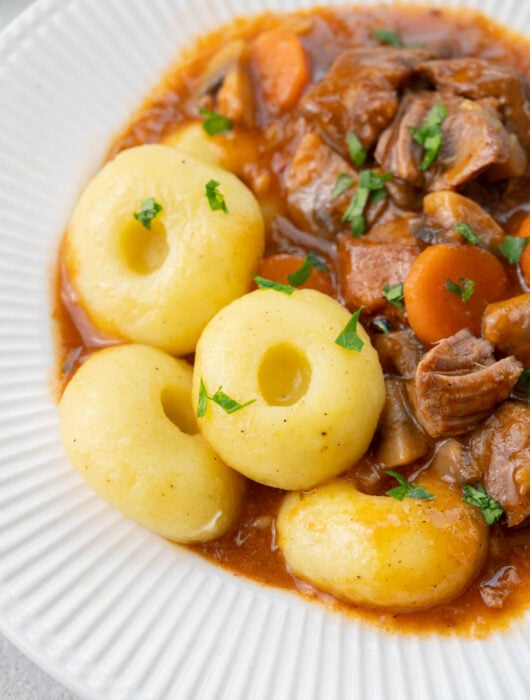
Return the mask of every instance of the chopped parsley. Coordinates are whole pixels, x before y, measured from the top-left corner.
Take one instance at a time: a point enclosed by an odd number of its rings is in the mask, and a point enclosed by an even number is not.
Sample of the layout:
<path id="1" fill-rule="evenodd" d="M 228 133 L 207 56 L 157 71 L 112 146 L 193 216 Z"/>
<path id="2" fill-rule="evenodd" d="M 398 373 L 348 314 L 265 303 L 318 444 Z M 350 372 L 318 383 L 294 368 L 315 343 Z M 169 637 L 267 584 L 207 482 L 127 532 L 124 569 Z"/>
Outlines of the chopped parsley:
<path id="1" fill-rule="evenodd" d="M 454 282 L 448 279 L 445 284 L 445 289 L 450 292 L 460 297 L 463 302 L 467 304 L 472 295 L 474 291 L 475 281 L 464 278 L 459 278 L 458 281 L 460 284 Z"/>
<path id="2" fill-rule="evenodd" d="M 202 126 L 208 135 L 212 136 L 232 130 L 233 124 L 231 119 L 215 112 L 205 108 L 199 109 L 199 114 L 205 117 Z"/>
<path id="3" fill-rule="evenodd" d="M 385 284 L 383 291 L 384 296 L 388 302 L 392 304 L 401 310 L 404 310 L 404 303 L 403 283 L 399 283 L 394 285 Z"/>
<path id="4" fill-rule="evenodd" d="M 248 406 L 255 402 L 257 399 L 253 399 L 242 404 L 233 399 L 223 392 L 221 385 L 213 395 L 208 395 L 203 379 L 201 377 L 199 391 L 199 397 L 197 411 L 197 417 L 203 417 L 206 413 L 208 401 L 212 401 L 223 409 L 226 413 L 231 414 Z"/>
<path id="5" fill-rule="evenodd" d="M 464 496 L 462 500 L 466 503 L 479 509 L 488 525 L 492 525 L 502 517 L 503 513 L 503 509 L 500 503 L 488 494 L 480 483 L 477 483 L 476 488 L 468 484 L 463 485 Z"/>
<path id="6" fill-rule="evenodd" d="M 436 103 L 429 112 L 423 124 L 419 128 L 408 127 L 413 139 L 424 149 L 424 156 L 419 168 L 424 171 L 427 170 L 437 157 L 442 145 L 443 137 L 441 125 L 449 114 L 446 107 L 439 103 Z"/>
<path id="7" fill-rule="evenodd" d="M 208 200 L 209 205 L 212 211 L 221 210 L 225 213 L 229 213 L 228 212 L 224 196 L 218 189 L 220 183 L 217 181 L 212 179 L 206 183 L 205 194 Z"/>
<path id="8" fill-rule="evenodd" d="M 257 275 L 253 275 L 254 280 L 259 289 L 272 289 L 285 294 L 290 295 L 294 293 L 295 289 L 293 286 L 285 285 L 281 283 L 271 280 L 262 277 Z"/>
<path id="9" fill-rule="evenodd" d="M 481 239 L 473 230 L 469 224 L 465 223 L 460 223 L 455 225 L 455 230 L 468 242 L 473 245 L 477 245 L 481 243 Z"/>
<path id="10" fill-rule="evenodd" d="M 349 174 L 345 173 L 341 173 L 338 177 L 334 187 L 331 194 L 331 199 L 332 201 L 338 197 L 353 185 L 354 180 Z"/>
<path id="11" fill-rule="evenodd" d="M 348 350 L 360 352 L 364 344 L 364 342 L 357 333 L 357 325 L 361 310 L 361 306 L 352 316 L 344 328 L 335 340 L 335 343 Z"/>
<path id="12" fill-rule="evenodd" d="M 359 182 L 354 196 L 348 208 L 341 219 L 351 224 L 352 235 L 357 237 L 364 234 L 366 227 L 366 222 L 364 216 L 364 210 L 370 199 L 373 203 L 379 201 L 387 195 L 385 183 L 394 177 L 393 173 L 380 174 L 369 170 L 365 170 L 361 172 Z"/>
<path id="13" fill-rule="evenodd" d="M 373 328 L 376 332 L 385 334 L 390 331 L 390 327 L 388 319 L 383 317 L 379 317 L 374 319 L 372 323 Z"/>
<path id="14" fill-rule="evenodd" d="M 401 502 L 405 497 L 423 500 L 434 500 L 435 496 L 423 488 L 414 483 L 409 483 L 403 475 L 398 472 L 391 470 L 385 470 L 384 473 L 396 479 L 400 485 L 386 491 L 386 495 L 390 496 Z"/>
<path id="15" fill-rule="evenodd" d="M 295 287 L 299 286 L 305 282 L 306 282 L 310 275 L 313 268 L 315 268 L 323 272 L 328 272 L 328 269 L 321 259 L 312 250 L 305 258 L 300 268 L 296 271 L 288 275 L 289 284 Z"/>
<path id="16" fill-rule="evenodd" d="M 502 244 L 499 248 L 499 250 L 503 256 L 507 259 L 510 264 L 515 264 L 519 262 L 522 254 L 526 247 L 530 242 L 530 237 L 522 237 L 506 236 Z"/>
<path id="17" fill-rule="evenodd" d="M 367 150 L 363 146 L 361 142 L 355 133 L 352 131 L 347 134 L 347 142 L 349 154 L 351 159 L 354 164 L 358 166 L 362 166 L 365 162 L 367 155 Z"/>
<path id="18" fill-rule="evenodd" d="M 382 28 L 380 29 L 373 29 L 371 33 L 381 44 L 388 45 L 398 47 L 404 47 L 405 45 L 403 41 L 395 31 L 387 28 Z"/>
<path id="19" fill-rule="evenodd" d="M 149 197 L 141 201 L 140 207 L 140 211 L 133 214 L 134 218 L 143 226 L 150 231 L 152 221 L 163 209 L 162 205 L 156 201 L 155 197 Z"/>

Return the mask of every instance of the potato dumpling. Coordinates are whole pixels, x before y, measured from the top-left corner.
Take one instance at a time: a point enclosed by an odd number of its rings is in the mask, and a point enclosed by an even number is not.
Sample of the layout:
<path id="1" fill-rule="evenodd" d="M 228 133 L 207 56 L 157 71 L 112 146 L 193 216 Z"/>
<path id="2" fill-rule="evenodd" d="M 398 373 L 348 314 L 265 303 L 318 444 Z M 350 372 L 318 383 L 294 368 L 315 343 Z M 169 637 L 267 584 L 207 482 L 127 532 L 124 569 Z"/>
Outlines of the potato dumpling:
<path id="1" fill-rule="evenodd" d="M 153 348 L 139 345 L 126 345 L 98 351 L 84 363 L 67 386 L 60 403 L 60 427 L 63 443 L 70 461 L 96 492 L 124 514 L 170 540 L 183 543 L 209 540 L 221 536 L 234 522 L 237 516 L 244 488 L 243 478 L 224 464 L 199 434 L 191 403 L 192 368 L 187 364 Z"/>
<path id="2" fill-rule="evenodd" d="M 451 600 L 463 592 L 478 572 L 486 556 L 489 530 L 479 510 L 462 502 L 462 491 L 428 474 L 417 480 L 419 484 L 436 496 L 433 501 L 405 498 L 402 502 L 388 496 L 371 496 L 362 494 L 349 482 L 335 480 L 308 493 L 292 493 L 286 496 L 276 521 L 277 540 L 289 568 L 294 575 L 311 583 L 318 589 L 355 604 L 391 608 L 402 611 L 418 610 Z"/>
<path id="3" fill-rule="evenodd" d="M 192 352 L 203 327 L 218 310 L 248 290 L 253 272 L 262 254 L 264 242 L 263 221 L 259 206 L 251 191 L 233 175 L 212 165 L 201 163 L 172 147 L 157 145 L 144 145 L 124 151 L 102 169 L 87 186 L 76 207 L 66 236 L 65 257 L 69 276 L 83 306 L 94 324 L 108 334 L 141 343 L 152 345 L 176 355 Z M 143 201 L 153 197 L 163 208 L 151 221 L 149 229 L 133 217 L 139 212 Z M 228 212 L 211 209 L 206 193 L 206 184 L 213 180 L 218 183 L 218 192 L 223 195 Z"/>
<path id="4" fill-rule="evenodd" d="M 383 375 L 376 353 L 363 329 L 358 325 L 358 333 L 365 343 L 360 352 L 345 349 L 334 342 L 351 318 L 350 313 L 335 300 L 322 293 L 311 290 L 298 290 L 289 296 L 274 290 L 260 289 L 240 298 L 221 311 L 206 327 L 197 346 L 193 390 L 194 406 L 198 404 L 201 379 L 210 397 L 221 387 L 224 393 L 241 404 L 254 399 L 253 404 L 229 414 L 209 399 L 204 417 L 198 420 L 201 432 L 228 465 L 254 480 L 275 487 L 287 489 L 308 488 L 344 470 L 360 458 L 370 444 L 385 398 Z"/>
<path id="5" fill-rule="evenodd" d="M 256 162 L 258 153 L 258 146 L 255 137 L 245 132 L 229 131 L 210 136 L 203 127 L 203 121 L 188 123 L 179 127 L 164 138 L 163 143 L 169 146 L 175 147 L 200 161 L 224 168 L 238 175 L 242 175 L 250 163 Z"/>

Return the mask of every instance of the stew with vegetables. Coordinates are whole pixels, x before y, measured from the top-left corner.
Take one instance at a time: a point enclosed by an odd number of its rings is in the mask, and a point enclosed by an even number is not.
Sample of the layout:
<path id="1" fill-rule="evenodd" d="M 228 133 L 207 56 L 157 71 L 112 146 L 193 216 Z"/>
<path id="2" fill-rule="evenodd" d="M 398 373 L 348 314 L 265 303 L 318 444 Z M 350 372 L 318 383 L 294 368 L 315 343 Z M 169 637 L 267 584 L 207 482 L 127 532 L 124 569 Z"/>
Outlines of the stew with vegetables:
<path id="1" fill-rule="evenodd" d="M 315 597 L 328 593 L 327 604 L 389 629 L 419 633 L 434 631 L 483 636 L 523 615 L 530 597 L 530 44 L 474 12 L 408 7 L 344 7 L 240 20 L 202 39 L 170 71 L 110 148 L 107 167 L 132 173 L 138 146 L 147 182 L 160 163 L 160 189 L 131 180 L 136 196 L 118 236 L 132 277 L 147 285 L 171 256 L 170 227 L 185 224 L 171 218 L 171 202 L 179 198 L 183 219 L 203 206 L 218 235 L 211 247 L 202 241 L 203 223 L 186 222 L 187 256 L 177 274 L 199 288 L 191 258 L 209 256 L 204 269 L 222 270 L 223 280 L 206 284 L 199 302 L 182 301 L 196 317 L 227 284 L 231 291 L 183 341 L 134 329 L 153 313 L 141 295 L 127 307 L 137 315 L 127 327 L 108 321 L 83 285 L 83 257 L 74 254 L 92 207 L 79 203 L 60 253 L 57 309 L 61 388 L 72 413 L 76 404 L 69 391 L 91 356 L 128 342 L 153 346 L 193 368 L 193 417 L 184 420 L 173 399 L 161 398 L 165 413 L 185 433 L 194 434 L 196 421 L 208 447 L 210 476 L 222 461 L 237 472 L 217 495 L 228 520 L 212 539 L 152 528 L 238 575 Z M 131 486 L 112 470 L 91 484 L 105 496 L 108 482 L 117 479 L 111 502 L 133 518 L 141 511 L 123 506 L 119 492 Z M 273 450 L 279 476 L 259 467 L 265 449 Z M 255 383 L 243 381 L 254 351 L 260 358 Z M 301 417 L 312 400 L 322 410 L 313 436 L 313 417 Z M 100 281 L 103 299 L 116 296 L 113 277 Z M 90 199 L 99 203 L 116 180 L 108 179 Z M 200 205 L 185 204 L 186 191 L 196 185 Z M 259 432 L 272 415 L 284 417 L 268 433 Z M 179 326 L 182 317 L 175 311 L 159 323 Z M 135 368 L 159 361 L 152 348 Z M 319 339 L 329 317 L 330 342 Z M 224 249 L 235 227 L 237 234 L 229 254 Z M 65 446 L 77 426 L 64 427 Z M 216 371 L 233 357 L 236 368 Z M 111 369 L 118 376 L 126 356 Z M 71 460 L 83 472 L 73 446 Z M 318 401 L 312 393 L 323 376 Z M 154 520 L 137 516 L 150 528 Z"/>

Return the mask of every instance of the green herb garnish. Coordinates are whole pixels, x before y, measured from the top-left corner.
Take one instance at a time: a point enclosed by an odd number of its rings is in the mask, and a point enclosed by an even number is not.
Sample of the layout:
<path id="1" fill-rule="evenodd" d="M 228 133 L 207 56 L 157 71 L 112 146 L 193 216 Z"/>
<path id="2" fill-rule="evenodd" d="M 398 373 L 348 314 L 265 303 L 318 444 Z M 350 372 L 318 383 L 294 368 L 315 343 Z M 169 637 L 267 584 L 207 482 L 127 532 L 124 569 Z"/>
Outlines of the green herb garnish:
<path id="1" fill-rule="evenodd" d="M 228 212 L 224 196 L 218 189 L 220 183 L 217 181 L 212 179 L 206 183 L 205 194 L 208 200 L 209 205 L 212 211 L 221 210 L 225 213 L 229 213 Z"/>
<path id="2" fill-rule="evenodd" d="M 248 406 L 255 402 L 257 399 L 253 399 L 242 404 L 233 399 L 223 392 L 221 386 L 212 396 L 208 395 L 203 379 L 201 377 L 199 391 L 199 398 L 197 410 L 197 417 L 204 417 L 207 409 L 207 405 L 208 401 L 212 401 L 223 409 L 226 413 L 231 414 Z"/>
<path id="3" fill-rule="evenodd" d="M 364 345 L 364 342 L 357 333 L 357 325 L 361 310 L 361 306 L 352 316 L 344 328 L 335 340 L 335 343 L 348 350 L 353 350 L 359 353 Z"/>
<path id="4" fill-rule="evenodd" d="M 502 244 L 498 249 L 511 265 L 519 262 L 523 252 L 530 241 L 530 237 L 522 237 L 506 236 Z"/>
<path id="5" fill-rule="evenodd" d="M 394 285 L 385 284 L 383 289 L 383 293 L 388 302 L 389 302 L 401 310 L 404 310 L 404 300 L 403 283 L 399 283 Z"/>
<path id="6" fill-rule="evenodd" d="M 446 107 L 439 103 L 436 103 L 429 112 L 423 124 L 419 128 L 408 127 L 413 139 L 424 149 L 424 157 L 420 165 L 421 170 L 427 170 L 437 157 L 441 147 L 443 139 L 441 125 L 449 114 Z"/>
<path id="7" fill-rule="evenodd" d="M 461 284 L 458 284 L 448 279 L 445 284 L 445 289 L 450 292 L 460 297 L 463 302 L 467 304 L 472 295 L 474 291 L 475 281 L 464 278 L 459 278 L 458 281 Z"/>
<path id="8" fill-rule="evenodd" d="M 233 124 L 231 119 L 208 109 L 202 108 L 199 110 L 199 114 L 205 117 L 202 124 L 203 128 L 208 135 L 212 136 L 232 130 Z"/>
<path id="9" fill-rule="evenodd" d="M 370 170 L 365 170 L 361 172 L 359 182 L 354 196 L 348 208 L 341 219 L 350 223 L 353 236 L 361 236 L 365 232 L 366 226 L 366 222 L 364 216 L 364 210 L 370 198 L 375 203 L 387 195 L 385 183 L 394 177 L 393 173 L 378 174 Z"/>
<path id="10" fill-rule="evenodd" d="M 389 332 L 390 328 L 388 320 L 385 318 L 380 317 L 375 319 L 372 323 L 372 325 L 376 332 L 385 334 Z"/>
<path id="11" fill-rule="evenodd" d="M 477 245 L 481 243 L 481 239 L 472 229 L 469 224 L 465 223 L 460 223 L 455 225 L 455 230 L 468 242 L 473 245 Z"/>
<path id="12" fill-rule="evenodd" d="M 140 207 L 140 211 L 133 214 L 134 218 L 143 226 L 150 231 L 152 221 L 163 209 L 162 205 L 158 203 L 154 197 L 149 197 L 141 201 Z"/>
<path id="13" fill-rule="evenodd" d="M 353 185 L 354 180 L 349 174 L 345 173 L 341 173 L 338 177 L 334 187 L 331 194 L 331 199 L 332 201 L 338 197 Z"/>
<path id="14" fill-rule="evenodd" d="M 385 470 L 384 473 L 396 479 L 400 485 L 391 489 L 386 491 L 386 495 L 390 496 L 401 502 L 405 497 L 423 500 L 434 500 L 435 496 L 423 488 L 414 483 L 409 483 L 401 473 L 391 470 Z"/>
<path id="15" fill-rule="evenodd" d="M 253 278 L 258 288 L 263 289 L 272 289 L 285 294 L 290 295 L 294 293 L 295 289 L 293 286 L 285 285 L 275 281 L 267 279 L 257 275 L 253 275 Z"/>
<path id="16" fill-rule="evenodd" d="M 488 494 L 480 483 L 477 483 L 476 488 L 468 484 L 463 486 L 464 497 L 463 498 L 464 502 L 479 509 L 488 525 L 492 525 L 502 517 L 503 513 L 503 509 L 500 503 Z"/>
<path id="17" fill-rule="evenodd" d="M 315 268 L 323 272 L 328 272 L 328 269 L 321 259 L 312 250 L 305 258 L 300 268 L 296 271 L 288 275 L 289 284 L 295 287 L 299 286 L 305 282 L 306 282 L 310 275 L 313 268 Z"/>
<path id="18" fill-rule="evenodd" d="M 379 29 L 373 29 L 371 32 L 374 37 L 381 43 L 385 45 L 389 45 L 397 47 L 403 47 L 406 45 L 404 43 L 397 33 L 393 30 L 385 28 Z"/>
<path id="19" fill-rule="evenodd" d="M 352 131 L 347 134 L 347 143 L 350 156 L 353 163 L 358 166 L 362 166 L 365 162 L 367 155 L 367 150 L 363 146 L 361 142 L 355 133 Z"/>

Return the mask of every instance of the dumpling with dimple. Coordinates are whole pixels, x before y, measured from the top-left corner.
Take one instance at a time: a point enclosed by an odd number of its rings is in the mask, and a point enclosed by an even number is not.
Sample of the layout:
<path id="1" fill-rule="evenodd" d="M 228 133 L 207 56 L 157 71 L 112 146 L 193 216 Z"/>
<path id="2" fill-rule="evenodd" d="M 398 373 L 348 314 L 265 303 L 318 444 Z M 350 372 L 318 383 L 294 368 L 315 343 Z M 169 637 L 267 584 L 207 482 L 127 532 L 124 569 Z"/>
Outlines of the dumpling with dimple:
<path id="1" fill-rule="evenodd" d="M 170 540 L 187 543 L 214 539 L 225 533 L 237 517 L 244 490 L 244 479 L 224 464 L 199 434 L 191 402 L 192 369 L 186 362 L 173 358 L 159 350 L 142 345 L 125 345 L 96 352 L 81 366 L 68 385 L 60 402 L 60 426 L 63 443 L 71 463 L 95 491 L 126 515 Z"/>
<path id="2" fill-rule="evenodd" d="M 177 356 L 192 352 L 203 327 L 221 308 L 248 290 L 264 247 L 264 227 L 260 208 L 253 194 L 237 177 L 215 165 L 197 161 L 191 156 L 173 147 L 160 145 L 144 145 L 124 151 L 98 173 L 83 192 L 75 209 L 65 239 L 65 258 L 68 275 L 81 303 L 94 325 L 109 335 L 155 346 Z M 135 218 L 145 202 L 151 203 L 147 216 Z M 219 197 L 224 198 L 224 208 L 215 204 Z M 208 183 L 211 197 L 206 191 Z"/>
<path id="3" fill-rule="evenodd" d="M 222 392 L 241 405 L 253 402 L 238 410 L 228 413 L 214 401 L 208 399 L 204 416 L 198 419 L 201 432 L 226 463 L 251 479 L 270 486 L 286 489 L 309 488 L 345 470 L 362 456 L 370 444 L 385 400 L 384 380 L 377 354 L 359 323 L 357 329 L 363 344 L 360 351 L 346 349 L 335 342 L 352 317 L 339 302 L 320 292 L 312 290 L 297 290 L 289 296 L 274 290 L 260 289 L 242 297 L 220 311 L 206 327 L 197 346 L 194 371 L 193 398 L 197 406 L 202 393 L 212 397 L 221 386 Z"/>

